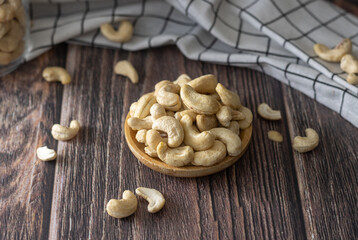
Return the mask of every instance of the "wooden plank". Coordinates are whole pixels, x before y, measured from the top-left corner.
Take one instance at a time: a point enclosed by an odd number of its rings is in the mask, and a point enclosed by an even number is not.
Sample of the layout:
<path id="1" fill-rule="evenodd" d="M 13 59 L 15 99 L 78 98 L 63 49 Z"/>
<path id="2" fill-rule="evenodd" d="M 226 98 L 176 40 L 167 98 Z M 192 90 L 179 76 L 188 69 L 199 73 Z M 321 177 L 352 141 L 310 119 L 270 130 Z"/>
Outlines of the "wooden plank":
<path id="1" fill-rule="evenodd" d="M 245 104 L 254 109 L 260 101 L 267 101 L 273 105 L 283 109 L 282 101 L 269 97 L 273 92 L 280 94 L 280 84 L 251 70 L 227 67 L 186 60 L 175 47 L 170 47 L 130 53 L 123 51 L 102 50 L 75 46 L 70 46 L 68 52 L 67 67 L 74 76 L 74 83 L 64 90 L 61 123 L 68 124 L 73 119 L 78 119 L 83 126 L 78 137 L 71 141 L 58 143 L 58 151 L 61 157 L 57 161 L 50 230 L 50 239 L 62 238 L 125 239 L 133 238 L 140 239 L 156 238 L 161 239 L 236 238 L 243 237 L 260 239 L 265 238 L 281 239 L 304 238 L 303 218 L 300 208 L 297 184 L 294 177 L 294 162 L 289 159 L 287 142 L 281 145 L 269 142 L 266 137 L 266 130 L 274 128 L 282 131 L 286 140 L 289 136 L 284 132 L 287 127 L 286 123 L 271 123 L 255 118 L 254 124 L 255 128 L 254 135 L 250 148 L 241 161 L 227 170 L 212 176 L 195 179 L 183 179 L 166 176 L 155 172 L 140 164 L 131 153 L 124 139 L 123 122 L 131 103 L 137 100 L 142 94 L 153 90 L 154 83 L 164 79 L 174 80 L 180 73 L 187 73 L 193 77 L 208 73 L 217 74 L 221 82 L 239 90 Z M 127 189 L 134 191 L 137 186 L 153 187 L 164 193 L 167 203 L 163 210 L 156 214 L 149 214 L 146 210 L 147 203 L 143 199 L 139 199 L 139 209 L 133 216 L 120 220 L 108 216 L 105 210 L 106 203 L 112 198 L 117 198 Z M 112 67 L 115 61 L 128 58 L 138 70 L 140 82 L 137 86 L 122 77 L 114 76 Z"/>
<path id="2" fill-rule="evenodd" d="M 22 65 L 18 70 L 0 79 L 0 180 L 1 184 L 0 193 L 0 239 L 44 239 L 48 238 L 53 183 L 55 168 L 55 162 L 42 162 L 36 158 L 36 148 L 45 145 L 56 150 L 57 142 L 51 137 L 50 130 L 52 125 L 59 117 L 63 85 L 55 83 L 48 84 L 41 78 L 43 68 L 49 65 L 56 65 L 63 66 L 65 58 L 66 46 L 60 45 L 49 52 L 30 62 Z"/>
<path id="3" fill-rule="evenodd" d="M 307 234 L 307 238 L 314 239 L 358 239 L 358 217 L 356 213 L 358 206 L 358 174 L 357 170 L 358 166 L 358 154 L 356 146 L 358 130 L 336 113 L 317 103 L 302 94 L 283 86 L 284 99 L 291 138 L 298 135 L 304 135 L 304 130 L 308 127 L 315 129 L 318 133 L 320 137 L 320 142 L 318 147 L 314 151 L 303 154 L 294 152 L 295 167 L 299 185 L 299 189 Z"/>

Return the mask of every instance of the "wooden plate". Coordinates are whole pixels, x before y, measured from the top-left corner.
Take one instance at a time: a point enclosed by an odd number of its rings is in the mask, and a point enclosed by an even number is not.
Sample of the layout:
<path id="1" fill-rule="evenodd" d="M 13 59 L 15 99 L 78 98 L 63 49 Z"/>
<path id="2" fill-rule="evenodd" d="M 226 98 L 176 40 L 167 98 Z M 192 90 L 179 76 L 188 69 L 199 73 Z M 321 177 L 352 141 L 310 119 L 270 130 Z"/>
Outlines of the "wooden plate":
<path id="1" fill-rule="evenodd" d="M 137 157 L 138 160 L 148 167 L 155 171 L 168 175 L 178 177 L 197 177 L 210 175 L 220 171 L 230 166 L 236 162 L 244 154 L 247 149 L 251 139 L 252 133 L 252 125 L 248 128 L 240 132 L 240 137 L 242 141 L 242 151 L 239 156 L 234 157 L 228 156 L 221 162 L 215 165 L 207 167 L 200 166 L 196 166 L 174 167 L 168 165 L 157 158 L 153 158 L 147 155 L 144 151 L 145 144 L 139 143 L 135 138 L 136 132 L 128 126 L 127 121 L 130 115 L 127 115 L 124 128 L 125 132 L 125 137 L 128 145 L 133 154 Z"/>

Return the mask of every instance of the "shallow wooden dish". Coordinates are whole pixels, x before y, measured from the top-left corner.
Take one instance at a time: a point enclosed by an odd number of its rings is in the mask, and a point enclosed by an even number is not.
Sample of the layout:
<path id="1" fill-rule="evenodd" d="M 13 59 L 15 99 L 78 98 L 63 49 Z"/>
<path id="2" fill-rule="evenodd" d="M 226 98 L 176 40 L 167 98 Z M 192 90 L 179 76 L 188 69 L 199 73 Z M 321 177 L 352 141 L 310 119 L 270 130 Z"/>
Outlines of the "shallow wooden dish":
<path id="1" fill-rule="evenodd" d="M 135 138 L 136 132 L 128 126 L 127 121 L 130 115 L 127 115 L 124 128 L 125 132 L 125 137 L 128 145 L 130 149 L 140 162 L 155 171 L 168 175 L 178 177 L 198 177 L 210 175 L 220 171 L 230 166 L 236 162 L 246 151 L 251 139 L 252 133 L 252 125 L 248 128 L 241 131 L 240 136 L 242 143 L 242 151 L 239 156 L 233 157 L 227 156 L 223 161 L 215 165 L 209 167 L 197 166 L 173 167 L 168 165 L 157 158 L 153 158 L 147 155 L 144 151 L 145 144 L 139 143 Z"/>

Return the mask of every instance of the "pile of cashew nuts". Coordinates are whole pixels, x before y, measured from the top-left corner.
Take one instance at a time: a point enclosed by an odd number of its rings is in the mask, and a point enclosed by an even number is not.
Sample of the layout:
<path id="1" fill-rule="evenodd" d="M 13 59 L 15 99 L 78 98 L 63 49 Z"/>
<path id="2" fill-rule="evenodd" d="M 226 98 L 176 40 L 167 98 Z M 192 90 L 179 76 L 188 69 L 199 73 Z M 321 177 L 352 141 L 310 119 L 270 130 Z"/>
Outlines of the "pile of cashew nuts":
<path id="1" fill-rule="evenodd" d="M 158 158 L 170 166 L 180 167 L 188 165 L 205 166 L 211 166 L 220 162 L 227 156 L 238 156 L 242 150 L 241 146 L 240 129 L 248 128 L 251 124 L 253 118 L 251 110 L 241 105 L 240 97 L 219 83 L 214 75 L 204 75 L 192 80 L 187 74 L 182 74 L 173 82 L 166 80 L 160 82 L 155 85 L 155 91 L 144 95 L 130 107 L 130 117 L 127 121 L 128 126 L 136 131 L 136 141 L 145 144 L 144 150 L 149 156 Z"/>
<path id="2" fill-rule="evenodd" d="M 24 51 L 24 46 L 25 44 L 23 38 L 25 34 L 26 28 L 26 17 L 24 8 L 22 4 L 21 0 L 0 0 L 0 65 L 6 65 L 10 63 L 20 57 Z"/>
<path id="3" fill-rule="evenodd" d="M 358 61 L 356 57 L 351 54 L 352 50 L 352 43 L 350 39 L 343 39 L 335 48 L 331 49 L 325 45 L 321 44 L 315 44 L 313 49 L 318 56 L 322 59 L 326 61 L 333 62 L 340 62 L 340 68 L 348 74 L 346 81 L 351 84 L 358 84 L 358 75 L 357 77 L 358 69 Z"/>

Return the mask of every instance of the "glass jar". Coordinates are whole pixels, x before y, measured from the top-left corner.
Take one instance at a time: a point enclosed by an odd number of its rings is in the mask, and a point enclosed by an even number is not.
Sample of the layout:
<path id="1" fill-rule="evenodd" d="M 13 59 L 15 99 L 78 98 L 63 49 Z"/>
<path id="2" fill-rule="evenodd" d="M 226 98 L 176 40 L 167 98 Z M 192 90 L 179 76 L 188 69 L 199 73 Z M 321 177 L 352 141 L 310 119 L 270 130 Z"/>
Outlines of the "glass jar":
<path id="1" fill-rule="evenodd" d="M 0 76 L 4 76 L 14 70 L 24 61 L 24 57 L 27 51 L 29 31 L 28 24 L 28 19 L 27 12 L 28 8 L 27 4 L 27 0 L 0 0 Z"/>

